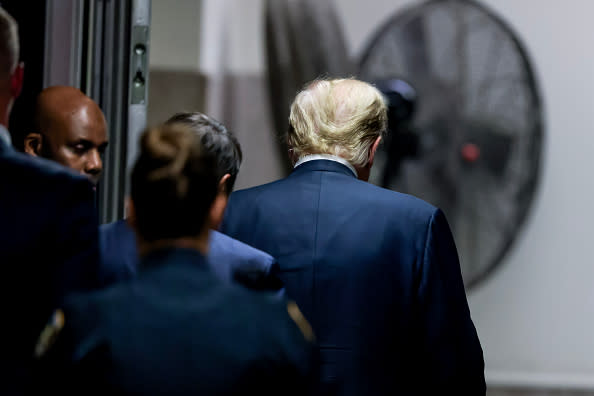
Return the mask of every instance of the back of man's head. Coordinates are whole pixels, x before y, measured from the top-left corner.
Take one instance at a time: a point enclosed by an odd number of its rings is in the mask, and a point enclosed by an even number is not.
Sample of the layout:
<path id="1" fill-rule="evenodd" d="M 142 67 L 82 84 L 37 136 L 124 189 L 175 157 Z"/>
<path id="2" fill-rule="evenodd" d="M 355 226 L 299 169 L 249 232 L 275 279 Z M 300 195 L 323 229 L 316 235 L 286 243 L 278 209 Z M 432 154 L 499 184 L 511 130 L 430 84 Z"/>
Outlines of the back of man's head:
<path id="1" fill-rule="evenodd" d="M 188 112 L 186 113 L 177 113 L 165 122 L 167 124 L 180 123 L 190 127 L 191 130 L 198 135 L 205 150 L 211 153 L 215 156 L 217 164 L 217 175 L 220 181 L 227 173 L 229 176 L 225 182 L 225 194 L 231 194 L 242 160 L 242 153 L 240 145 L 236 138 L 222 123 L 199 112 Z"/>
<path id="2" fill-rule="evenodd" d="M 19 55 L 19 47 L 18 26 L 15 20 L 4 9 L 0 7 L 0 79 L 1 89 L 5 90 L 12 74 L 17 66 Z"/>
<path id="3" fill-rule="evenodd" d="M 330 80 L 316 80 L 310 83 L 296 97 L 291 107 L 287 137 L 288 146 L 292 152 L 291 157 L 295 161 L 304 156 L 312 154 L 327 154 L 340 156 L 356 167 L 365 167 L 369 163 L 371 149 L 378 138 L 385 133 L 387 126 L 387 110 L 384 98 L 380 91 L 370 84 L 354 79 L 334 79 Z"/>

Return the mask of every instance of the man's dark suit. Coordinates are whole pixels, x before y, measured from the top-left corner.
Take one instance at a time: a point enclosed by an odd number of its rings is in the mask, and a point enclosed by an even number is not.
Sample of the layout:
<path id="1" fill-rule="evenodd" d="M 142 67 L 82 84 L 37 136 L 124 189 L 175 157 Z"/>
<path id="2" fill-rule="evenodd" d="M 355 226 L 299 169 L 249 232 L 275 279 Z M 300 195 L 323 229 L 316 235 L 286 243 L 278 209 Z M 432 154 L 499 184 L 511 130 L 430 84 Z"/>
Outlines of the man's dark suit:
<path id="1" fill-rule="evenodd" d="M 5 388 L 11 384 L 20 387 L 24 385 L 37 338 L 48 317 L 66 294 L 73 291 L 90 289 L 96 286 L 98 258 L 98 246 L 97 225 L 92 187 L 88 180 L 54 163 L 18 153 L 0 139 L 0 263 L 2 267 L 2 286 L 0 290 L 0 303 L 4 319 L 0 335 L 2 354 L 2 392 L 13 393 Z"/>
<path id="2" fill-rule="evenodd" d="M 313 347 L 289 315 L 286 301 L 222 282 L 209 268 L 204 257 L 197 250 L 168 248 L 152 252 L 141 260 L 138 276 L 127 282 L 118 283 L 98 292 L 69 298 L 63 308 L 65 328 L 57 336 L 57 343 L 49 349 L 41 363 L 48 384 L 39 381 L 48 392 L 65 390 L 67 394 L 212 395 L 276 395 L 281 394 L 306 395 L 312 383 L 311 373 L 315 370 Z"/>
<path id="3" fill-rule="evenodd" d="M 216 231 L 211 231 L 209 243 L 208 263 L 212 271 L 225 283 L 236 281 L 251 289 L 258 289 L 272 291 L 278 291 L 282 290 L 282 284 L 277 276 L 278 265 L 272 256 Z M 134 232 L 127 224 L 125 219 L 100 226 L 101 269 L 100 276 L 102 285 L 107 285 L 120 281 L 131 279 L 136 275 L 139 260 Z"/>
<path id="4" fill-rule="evenodd" d="M 287 296 L 295 300 L 312 326 L 321 350 L 322 382 L 342 395 L 418 394 L 485 394 L 485 388 L 482 350 L 469 312 L 454 241 L 443 213 L 438 209 L 414 197 L 383 189 L 357 179 L 346 166 L 330 160 L 315 160 L 300 165 L 285 179 L 265 185 L 232 193 L 221 230 L 229 235 L 275 256 L 278 261 Z"/>

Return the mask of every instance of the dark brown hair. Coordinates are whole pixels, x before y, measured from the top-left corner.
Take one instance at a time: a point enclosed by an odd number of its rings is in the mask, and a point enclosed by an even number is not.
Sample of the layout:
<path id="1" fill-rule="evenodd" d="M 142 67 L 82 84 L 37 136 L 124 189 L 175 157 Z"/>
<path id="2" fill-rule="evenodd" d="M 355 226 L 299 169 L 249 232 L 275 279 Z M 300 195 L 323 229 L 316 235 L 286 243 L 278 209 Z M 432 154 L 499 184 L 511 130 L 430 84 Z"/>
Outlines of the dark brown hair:
<path id="1" fill-rule="evenodd" d="M 147 241 L 196 236 L 206 227 L 207 215 L 217 193 L 218 183 L 215 157 L 204 149 L 199 137 L 186 125 L 173 123 L 145 130 L 140 139 L 140 153 L 132 172 L 131 185 L 131 195 L 135 209 L 137 230 L 141 237 Z"/>
<path id="2" fill-rule="evenodd" d="M 227 194 L 231 194 L 242 160 L 242 153 L 240 145 L 236 138 L 223 124 L 212 118 L 198 112 L 193 112 L 189 113 L 177 113 L 165 122 L 166 124 L 175 123 L 182 123 L 188 125 L 200 138 L 205 149 L 215 155 L 217 162 L 217 173 L 219 180 L 226 174 L 230 175 L 226 182 L 225 191 Z"/>

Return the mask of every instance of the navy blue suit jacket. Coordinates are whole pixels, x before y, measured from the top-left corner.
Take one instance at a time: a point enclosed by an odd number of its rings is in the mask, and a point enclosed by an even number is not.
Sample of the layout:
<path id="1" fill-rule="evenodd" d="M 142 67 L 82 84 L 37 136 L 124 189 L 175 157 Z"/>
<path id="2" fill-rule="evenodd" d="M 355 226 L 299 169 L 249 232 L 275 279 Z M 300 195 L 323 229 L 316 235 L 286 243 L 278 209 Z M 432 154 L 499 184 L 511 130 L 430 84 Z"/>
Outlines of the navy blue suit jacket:
<path id="1" fill-rule="evenodd" d="M 97 224 L 92 187 L 88 180 L 52 162 L 28 156 L 17 152 L 0 139 L 0 263 L 2 267 L 2 285 L 0 289 L 0 304 L 6 323 L 0 328 L 1 370 L 3 392 L 16 393 L 27 381 L 28 369 L 37 338 L 48 317 L 65 295 L 73 291 L 86 290 L 97 286 L 98 245 Z M 15 389 L 6 390 L 14 383 Z"/>
<path id="2" fill-rule="evenodd" d="M 278 270 L 278 265 L 272 256 L 216 231 L 211 231 L 209 245 L 208 262 L 212 271 L 225 283 L 237 282 L 251 289 L 282 292 L 282 284 L 277 276 Z M 133 278 L 137 272 L 139 259 L 138 255 L 135 235 L 133 231 L 127 224 L 124 219 L 113 223 L 102 225 L 100 229 L 101 264 L 100 275 L 101 284 L 105 286 L 116 282 Z"/>
<path id="3" fill-rule="evenodd" d="M 40 373 L 45 374 L 38 382 L 43 391 L 69 394 L 168 395 L 234 395 L 245 394 L 268 395 L 289 394 L 303 396 L 310 389 L 315 356 L 313 347 L 289 315 L 286 300 L 272 297 L 266 293 L 255 293 L 239 286 L 224 283 L 211 271 L 204 257 L 193 249 L 162 249 L 151 253 L 142 259 L 137 277 L 129 281 L 118 283 L 95 293 L 70 297 L 62 308 L 65 326 L 41 361 Z"/>
<path id="4" fill-rule="evenodd" d="M 343 395 L 420 394 L 485 394 L 484 369 L 482 350 L 469 312 L 456 249 L 447 221 L 440 210 L 417 198 L 381 188 L 357 179 L 346 166 L 330 160 L 315 160 L 300 165 L 286 178 L 272 183 L 232 193 L 221 230 L 232 237 L 272 254 L 278 261 L 287 296 L 295 300 L 312 325 L 320 348 L 322 364 L 322 383 Z"/>

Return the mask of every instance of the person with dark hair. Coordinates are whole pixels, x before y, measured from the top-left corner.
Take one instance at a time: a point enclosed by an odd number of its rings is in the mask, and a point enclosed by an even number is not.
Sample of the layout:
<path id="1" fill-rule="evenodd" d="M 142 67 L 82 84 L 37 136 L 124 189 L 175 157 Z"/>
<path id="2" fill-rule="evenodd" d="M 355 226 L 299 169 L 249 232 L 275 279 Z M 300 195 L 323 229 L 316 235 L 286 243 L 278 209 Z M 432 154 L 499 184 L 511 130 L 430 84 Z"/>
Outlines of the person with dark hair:
<path id="1" fill-rule="evenodd" d="M 205 148 L 216 156 L 217 164 L 217 174 L 221 184 L 227 194 L 232 192 L 240 167 L 243 157 L 241 147 L 235 136 L 220 122 L 199 112 L 193 112 L 187 113 L 184 112 L 176 114 L 167 120 L 166 123 L 182 123 L 189 126 L 200 135 L 201 141 Z"/>
<path id="2" fill-rule="evenodd" d="M 0 306 L 7 321 L 0 330 L 1 368 L 1 394 L 21 394 L 29 382 L 33 352 L 36 340 L 48 317 L 65 295 L 73 291 L 89 289 L 95 287 L 98 252 L 97 222 L 92 187 L 88 180 L 52 162 L 30 157 L 14 150 L 7 128 L 13 102 L 20 93 L 23 80 L 23 65 L 19 63 L 19 45 L 17 23 L 4 9 L 0 8 L 0 167 L 2 175 L 0 182 L 0 259 L 3 283 L 0 293 Z"/>
<path id="3" fill-rule="evenodd" d="M 88 177 L 96 185 L 101 177 L 103 169 L 102 157 L 108 145 L 107 126 L 103 113 L 97 104 L 77 88 L 66 86 L 53 86 L 45 89 L 38 95 L 35 119 L 36 130 L 27 134 L 24 140 L 24 151 L 30 155 L 43 157 L 55 161 L 76 171 Z"/>
<path id="4" fill-rule="evenodd" d="M 315 369 L 311 329 L 295 304 L 222 282 L 209 268 L 205 259 L 212 219 L 220 217 L 224 208 L 216 204 L 220 181 L 215 169 L 216 158 L 201 144 L 199 136 L 186 125 L 175 123 L 145 131 L 141 137 L 140 154 L 132 171 L 130 209 L 141 255 L 138 277 L 129 281 L 117 283 L 101 291 L 69 298 L 53 319 L 58 325 L 53 338 L 41 337 L 38 354 L 47 367 L 45 380 L 39 382 L 47 389 L 77 393 L 122 394 L 229 395 L 242 394 L 275 395 L 279 393 L 291 395 L 308 394 Z"/>
<path id="5" fill-rule="evenodd" d="M 212 230 L 210 238 L 210 247 L 208 258 L 212 271 L 226 282 L 234 281 L 252 289 L 282 292 L 282 284 L 277 276 L 278 265 L 272 256 L 216 231 L 222 218 L 211 218 L 210 225 Z M 235 182 L 242 159 L 242 153 L 239 143 L 233 134 L 227 130 L 223 124 L 199 112 L 179 113 L 167 120 L 166 124 L 181 123 L 188 126 L 200 140 L 206 150 L 216 158 L 216 175 L 219 181 L 215 204 L 221 208 L 222 215 Z M 100 243 L 102 254 L 101 263 L 101 284 L 105 285 L 135 277 L 138 265 L 138 254 L 135 235 L 125 220 L 100 226 Z M 129 216 L 128 220 L 133 220 L 133 216 Z"/>
<path id="6" fill-rule="evenodd" d="M 288 297 L 295 299 L 312 325 L 319 347 L 324 387 L 344 396 L 375 395 L 484 395 L 486 391 L 482 348 L 469 311 L 455 243 L 445 216 L 441 210 L 417 198 L 367 183 L 378 146 L 387 129 L 388 117 L 385 96 L 371 84 L 354 79 L 320 79 L 310 83 L 296 96 L 291 107 L 287 137 L 288 148 L 294 164 L 293 172 L 284 179 L 232 193 L 221 230 L 231 236 L 277 257 Z"/>

